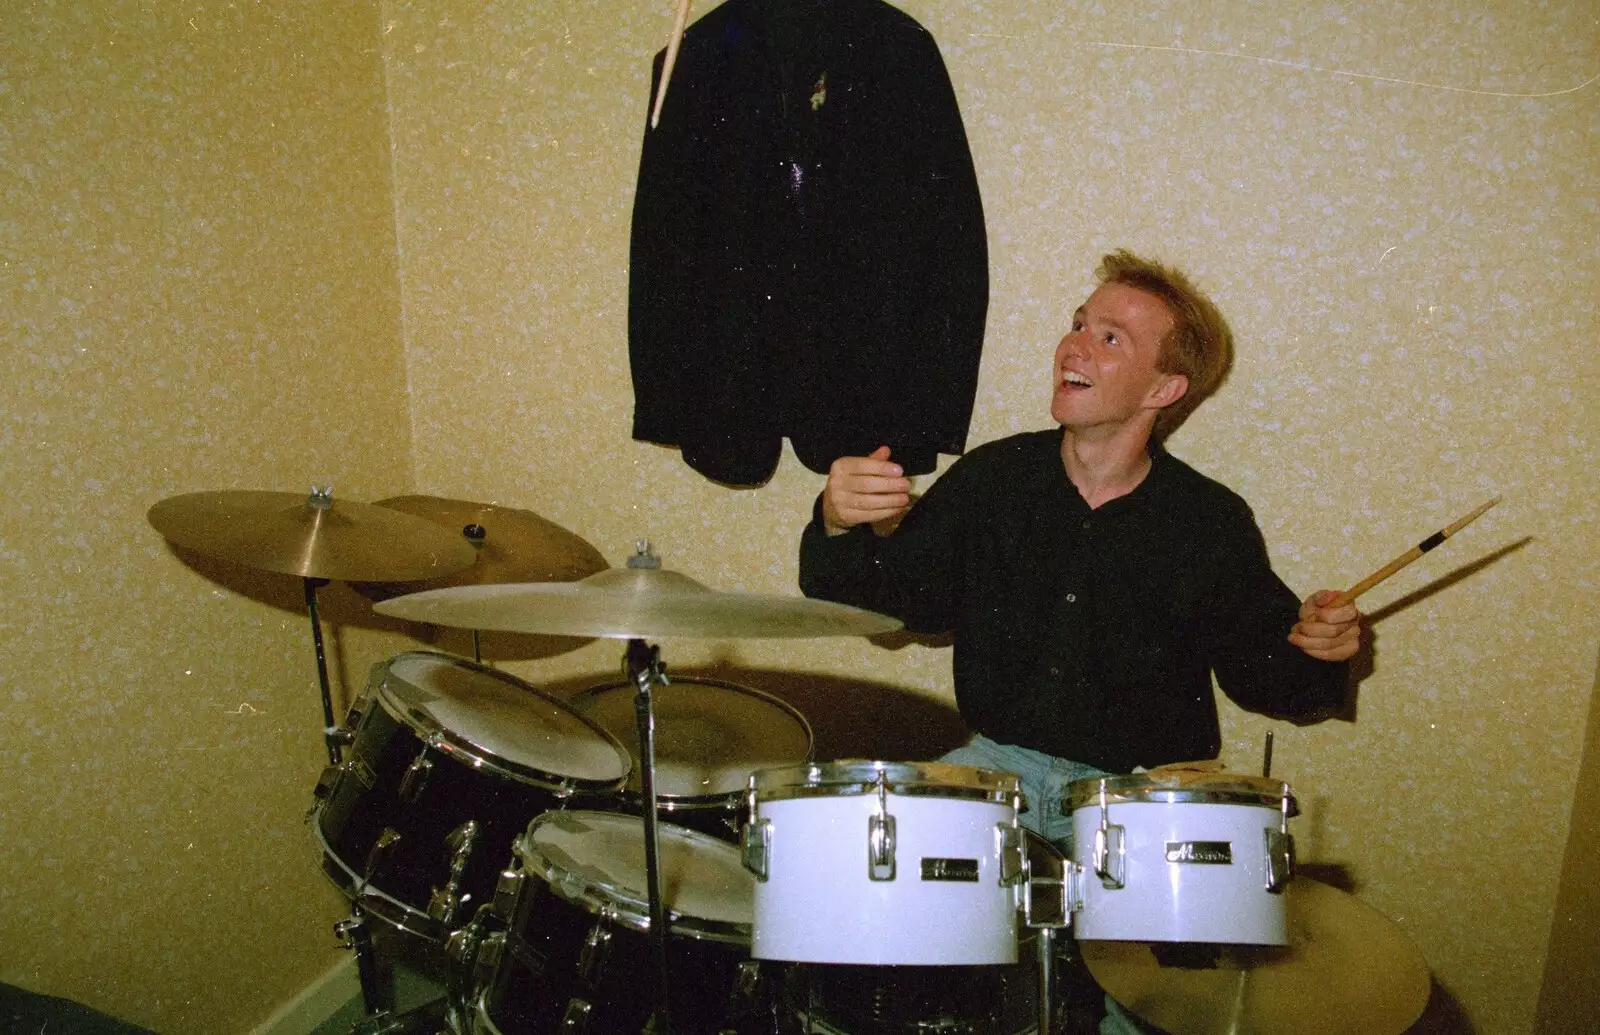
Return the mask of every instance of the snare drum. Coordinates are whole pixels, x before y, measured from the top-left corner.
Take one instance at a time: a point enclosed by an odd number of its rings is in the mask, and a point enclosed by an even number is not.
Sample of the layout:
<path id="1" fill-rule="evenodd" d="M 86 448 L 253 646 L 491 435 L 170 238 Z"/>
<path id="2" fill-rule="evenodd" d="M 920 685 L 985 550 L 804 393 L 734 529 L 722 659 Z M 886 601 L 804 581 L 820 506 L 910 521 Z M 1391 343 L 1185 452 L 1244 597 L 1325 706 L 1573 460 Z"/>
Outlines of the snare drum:
<path id="1" fill-rule="evenodd" d="M 756 876 L 752 956 L 802 962 L 884 965 L 1010 964 L 1016 962 L 1018 889 L 1023 876 L 1019 782 L 1014 775 L 950 764 L 843 761 L 756 772 L 750 777 L 751 820 L 743 832 L 744 861 Z"/>
<path id="2" fill-rule="evenodd" d="M 653 1013 L 658 985 L 649 925 L 643 826 L 639 818 L 615 813 L 570 811 L 538 816 L 514 845 L 515 858 L 500 885 L 499 902 L 509 904 L 506 930 L 493 973 L 476 998 L 474 1024 L 477 1035 L 550 1035 L 559 1031 L 604 1035 L 637 1035 Z M 674 1031 L 702 1035 L 748 1026 L 756 1010 L 752 983 L 742 983 L 749 960 L 752 878 L 741 866 L 737 848 L 702 833 L 663 823 L 658 826 L 660 882 L 668 920 L 669 1012 Z"/>
<path id="3" fill-rule="evenodd" d="M 463 923 L 491 893 L 514 840 L 531 818 L 551 808 L 615 798 L 632 765 L 625 748 L 613 737 L 554 698 L 509 675 L 463 659 L 430 652 L 405 652 L 374 667 L 367 687 L 347 721 L 354 735 L 343 762 L 324 776 L 313 824 L 324 858 L 324 870 L 341 890 L 373 914 L 405 930 L 437 941 Z"/>
<path id="4" fill-rule="evenodd" d="M 1072 920 L 1078 939 L 1278 945 L 1288 944 L 1283 890 L 1292 875 L 1293 845 L 1286 824 L 1295 807 L 1288 784 L 1256 776 L 1175 770 L 1073 781 L 1061 805 L 1073 817 L 1075 862 L 1083 868 L 1081 909 Z"/>
<path id="5" fill-rule="evenodd" d="M 797 765 L 811 760 L 812 732 L 802 713 L 776 697 L 731 682 L 675 676 L 671 682 L 651 689 L 654 720 L 654 784 L 659 810 L 674 822 L 728 839 L 736 838 L 745 818 L 746 788 L 750 774 L 757 769 Z M 641 795 L 634 685 L 626 681 L 593 686 L 572 696 L 568 703 L 615 736 L 633 754 L 635 766 L 624 796 L 637 808 Z"/>

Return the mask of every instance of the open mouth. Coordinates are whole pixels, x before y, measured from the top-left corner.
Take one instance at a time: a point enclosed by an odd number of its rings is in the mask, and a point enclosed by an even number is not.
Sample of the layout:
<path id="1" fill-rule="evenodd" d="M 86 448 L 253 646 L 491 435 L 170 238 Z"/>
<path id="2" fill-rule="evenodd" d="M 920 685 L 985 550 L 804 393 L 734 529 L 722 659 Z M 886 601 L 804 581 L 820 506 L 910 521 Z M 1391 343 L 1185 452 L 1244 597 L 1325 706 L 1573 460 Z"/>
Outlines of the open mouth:
<path id="1" fill-rule="evenodd" d="M 1094 382 L 1085 376 L 1074 371 L 1068 370 L 1064 370 L 1062 377 L 1063 386 L 1071 388 L 1086 388 L 1093 387 Z"/>

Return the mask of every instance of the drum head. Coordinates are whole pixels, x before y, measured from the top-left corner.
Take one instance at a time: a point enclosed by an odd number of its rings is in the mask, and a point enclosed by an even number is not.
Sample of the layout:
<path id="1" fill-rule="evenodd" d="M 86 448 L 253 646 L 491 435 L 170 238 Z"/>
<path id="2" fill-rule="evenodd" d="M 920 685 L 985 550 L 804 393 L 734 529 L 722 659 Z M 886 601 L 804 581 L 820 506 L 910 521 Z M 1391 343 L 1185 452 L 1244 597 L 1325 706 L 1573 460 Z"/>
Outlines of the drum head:
<path id="1" fill-rule="evenodd" d="M 427 652 L 406 652 L 383 664 L 380 695 L 396 715 L 441 748 L 528 784 L 588 790 L 614 790 L 621 786 L 633 764 L 621 742 L 553 697 L 509 675 L 459 658 Z"/>
<path id="2" fill-rule="evenodd" d="M 1013 774 L 950 763 L 843 760 L 754 772 L 751 779 L 759 802 L 807 797 L 875 794 L 880 781 L 889 793 L 920 796 L 992 801 L 1002 803 L 1012 802 L 1020 793 L 1019 778 Z"/>
<path id="3" fill-rule="evenodd" d="M 669 683 L 651 690 L 655 729 L 655 786 L 657 797 L 678 799 L 723 798 L 743 791 L 753 770 L 805 762 L 811 758 L 812 734 L 808 724 L 798 711 L 775 697 L 733 683 L 676 677 Z M 632 683 L 620 682 L 590 688 L 573 696 L 568 703 L 619 739 L 638 760 L 635 707 L 635 692 Z M 640 793 L 639 770 L 637 763 L 627 789 Z"/>
<path id="4" fill-rule="evenodd" d="M 1107 805 L 1122 803 L 1198 803 L 1244 805 L 1281 809 L 1285 798 L 1289 799 L 1289 816 L 1299 813 L 1288 783 L 1248 774 L 1172 768 L 1142 773 L 1080 779 L 1069 784 L 1062 800 L 1062 812 L 1070 813 L 1080 808 L 1098 806 L 1103 783 Z"/>
<path id="5" fill-rule="evenodd" d="M 547 813 L 535 819 L 514 849 L 529 870 L 540 875 L 555 893 L 597 915 L 606 915 L 635 930 L 648 931 L 649 916 L 643 824 L 639 817 L 613 813 L 567 811 Z M 658 825 L 661 892 L 670 919 L 670 934 L 748 945 L 753 914 L 754 878 L 743 866 L 736 847 L 695 831 L 663 823 Z"/>

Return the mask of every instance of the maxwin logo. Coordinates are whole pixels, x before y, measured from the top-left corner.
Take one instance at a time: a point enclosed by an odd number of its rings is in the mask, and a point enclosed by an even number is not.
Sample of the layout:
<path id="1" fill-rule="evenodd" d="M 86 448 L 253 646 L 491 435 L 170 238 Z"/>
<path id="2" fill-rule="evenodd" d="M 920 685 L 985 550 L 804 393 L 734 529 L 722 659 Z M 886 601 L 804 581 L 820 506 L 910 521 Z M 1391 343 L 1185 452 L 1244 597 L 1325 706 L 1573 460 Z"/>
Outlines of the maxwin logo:
<path id="1" fill-rule="evenodd" d="M 1180 842 L 1165 842 L 1165 860 L 1170 863 L 1215 864 L 1232 865 L 1231 842 L 1200 841 Z"/>

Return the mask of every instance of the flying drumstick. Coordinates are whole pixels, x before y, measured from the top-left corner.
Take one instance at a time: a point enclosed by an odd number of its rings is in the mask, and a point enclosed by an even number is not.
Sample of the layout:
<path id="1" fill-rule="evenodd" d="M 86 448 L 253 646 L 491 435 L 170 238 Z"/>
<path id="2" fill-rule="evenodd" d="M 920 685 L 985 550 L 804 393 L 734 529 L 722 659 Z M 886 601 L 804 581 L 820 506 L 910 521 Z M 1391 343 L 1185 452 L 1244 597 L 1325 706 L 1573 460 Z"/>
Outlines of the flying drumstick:
<path id="1" fill-rule="evenodd" d="M 1347 604 L 1414 561 L 1475 520 L 1501 499 L 1497 496 L 1482 504 L 1468 514 L 1423 540 L 1414 547 L 1389 562 L 1344 592 L 1329 607 L 1339 607 Z"/>
<path id="2" fill-rule="evenodd" d="M 684 32 L 691 3 L 691 0 L 679 0 L 675 21 L 665 56 L 661 75 L 653 105 L 649 126 L 654 129 L 658 124 L 669 80 L 673 70 Z"/>

